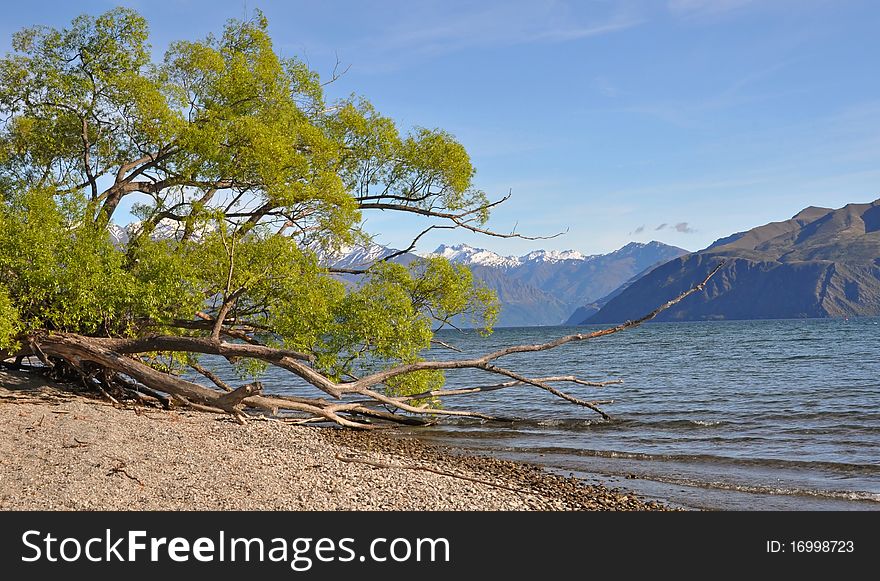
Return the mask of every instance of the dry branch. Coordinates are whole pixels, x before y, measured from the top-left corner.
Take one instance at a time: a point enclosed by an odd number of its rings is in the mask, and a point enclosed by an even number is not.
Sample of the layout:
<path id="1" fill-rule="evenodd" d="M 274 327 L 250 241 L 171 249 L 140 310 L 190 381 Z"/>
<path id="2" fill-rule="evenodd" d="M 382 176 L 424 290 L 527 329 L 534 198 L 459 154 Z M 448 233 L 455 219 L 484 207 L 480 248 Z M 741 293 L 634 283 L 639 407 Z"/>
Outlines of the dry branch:
<path id="1" fill-rule="evenodd" d="M 610 335 L 640 325 L 694 293 L 703 290 L 707 282 L 722 267 L 723 262 L 712 270 L 703 281 L 640 318 L 598 331 L 568 335 L 545 343 L 511 346 L 473 359 L 425 361 L 401 365 L 343 382 L 334 382 L 311 366 L 312 355 L 250 343 L 233 343 L 219 340 L 215 326 L 206 320 L 214 337 L 155 336 L 132 339 L 83 336 L 69 333 L 41 333 L 29 337 L 30 352 L 50 366 L 53 360 L 65 361 L 83 375 L 87 366 L 105 379 L 95 379 L 98 387 L 115 382 L 124 385 L 143 386 L 145 393 L 156 396 L 167 394 L 180 403 L 200 410 L 231 414 L 241 421 L 245 408 L 260 409 L 274 413 L 284 410 L 303 415 L 302 420 L 326 421 L 353 428 L 368 429 L 375 427 L 375 421 L 411 424 L 430 423 L 429 417 L 465 417 L 491 421 L 509 421 L 509 419 L 474 411 L 440 408 L 412 403 L 416 400 L 497 390 L 517 386 L 532 386 L 577 405 L 591 409 L 607 420 L 611 417 L 598 406 L 608 401 L 584 400 L 562 391 L 550 384 L 563 383 L 593 387 L 600 387 L 622 381 L 593 382 L 571 375 L 562 375 L 533 378 L 497 365 L 496 361 L 511 354 L 541 352 L 568 344 Z M 331 396 L 331 400 L 316 398 L 262 395 L 262 384 L 252 383 L 234 389 L 210 372 L 193 367 L 223 390 L 218 391 L 156 369 L 134 357 L 149 352 L 182 352 L 220 355 L 228 358 L 247 357 L 267 362 L 290 372 Z M 510 379 L 498 384 L 456 389 L 440 389 L 413 395 L 397 396 L 388 395 L 383 387 L 387 381 L 404 374 L 424 370 L 447 370 L 472 369 Z M 359 399 L 346 401 L 352 395 Z"/>

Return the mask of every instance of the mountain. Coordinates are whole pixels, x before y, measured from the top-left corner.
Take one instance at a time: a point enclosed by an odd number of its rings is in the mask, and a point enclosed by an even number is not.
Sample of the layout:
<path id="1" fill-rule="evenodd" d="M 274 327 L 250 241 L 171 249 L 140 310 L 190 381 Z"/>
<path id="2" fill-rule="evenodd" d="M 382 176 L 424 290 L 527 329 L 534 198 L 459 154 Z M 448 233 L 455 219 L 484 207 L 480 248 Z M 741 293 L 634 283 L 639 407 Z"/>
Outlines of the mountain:
<path id="1" fill-rule="evenodd" d="M 126 245 L 132 237 L 136 236 L 141 228 L 143 222 L 138 220 L 123 226 L 114 223 L 110 223 L 107 228 L 110 239 L 114 246 L 120 248 Z M 154 240 L 162 240 L 181 239 L 183 232 L 183 224 L 176 220 L 170 218 L 166 218 L 159 221 L 154 227 L 151 233 L 150 238 Z M 192 240 L 199 240 L 207 233 L 214 230 L 212 226 L 200 226 L 195 229 L 192 235 Z"/>
<path id="2" fill-rule="evenodd" d="M 472 264 L 470 268 L 475 278 L 496 292 L 501 308 L 496 326 L 508 327 L 557 325 L 566 318 L 571 311 L 570 305 L 537 287 L 511 277 L 503 269 Z"/>
<path id="3" fill-rule="evenodd" d="M 378 244 L 367 244 L 352 247 L 344 250 L 328 261 L 333 268 L 358 270 L 365 269 L 376 262 L 400 251 Z M 419 257 L 411 253 L 406 252 L 390 260 L 404 265 L 418 259 Z"/>
<path id="4" fill-rule="evenodd" d="M 608 294 L 590 303 L 577 308 L 563 324 L 567 326 L 574 326 L 579 325 L 588 318 L 599 312 L 606 304 L 621 293 L 639 279 L 654 269 L 667 261 L 663 260 L 638 273 L 612 291 Z"/>
<path id="5" fill-rule="evenodd" d="M 661 313 L 656 320 L 683 320 L 873 316 L 880 315 L 880 200 L 865 204 L 851 204 L 839 209 L 808 207 L 788 220 L 768 224 L 718 240 L 704 250 L 675 259 L 654 269 L 607 302 L 599 312 L 583 321 L 591 323 L 612 323 L 637 318 L 700 281 L 720 260 L 726 260 L 724 267 L 711 279 L 704 291 Z"/>
<path id="6" fill-rule="evenodd" d="M 454 262 L 469 266 L 477 279 L 496 291 L 502 306 L 498 326 L 523 326 L 558 325 L 565 321 L 575 309 L 609 294 L 622 284 L 651 266 L 685 254 L 685 250 L 654 241 L 646 244 L 631 243 L 612 253 L 601 255 L 584 255 L 574 250 L 558 251 L 537 250 L 519 257 L 505 256 L 486 250 L 462 244 L 453 246 L 440 245 L 433 254 L 443 256 Z"/>
<path id="7" fill-rule="evenodd" d="M 365 270 L 377 261 L 399 252 L 398 250 L 374 243 L 357 245 L 344 249 L 333 255 L 320 257 L 320 262 L 333 268 L 344 270 Z M 347 285 L 357 286 L 362 278 L 362 275 L 342 272 L 335 275 Z M 420 258 L 416 255 L 408 252 L 394 257 L 390 261 L 406 265 Z"/>

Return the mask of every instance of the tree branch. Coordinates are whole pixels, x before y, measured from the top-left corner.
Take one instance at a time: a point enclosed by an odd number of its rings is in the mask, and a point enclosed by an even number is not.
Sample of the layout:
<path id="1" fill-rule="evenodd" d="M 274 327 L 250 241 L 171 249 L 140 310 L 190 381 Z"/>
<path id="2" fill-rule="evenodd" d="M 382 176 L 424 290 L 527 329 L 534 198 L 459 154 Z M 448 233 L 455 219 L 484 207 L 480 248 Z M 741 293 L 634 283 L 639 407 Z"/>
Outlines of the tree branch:
<path id="1" fill-rule="evenodd" d="M 403 204 L 376 202 L 359 202 L 358 207 L 362 210 L 366 209 L 389 210 L 407 212 L 429 217 L 445 219 L 453 222 L 455 226 L 486 235 L 503 238 L 516 238 L 528 240 L 545 240 L 555 238 L 566 232 L 561 232 L 548 236 L 527 236 L 513 232 L 505 234 L 497 232 L 471 224 L 467 218 L 491 208 L 509 199 L 510 193 L 499 200 L 461 213 L 444 212 L 422 207 Z"/>

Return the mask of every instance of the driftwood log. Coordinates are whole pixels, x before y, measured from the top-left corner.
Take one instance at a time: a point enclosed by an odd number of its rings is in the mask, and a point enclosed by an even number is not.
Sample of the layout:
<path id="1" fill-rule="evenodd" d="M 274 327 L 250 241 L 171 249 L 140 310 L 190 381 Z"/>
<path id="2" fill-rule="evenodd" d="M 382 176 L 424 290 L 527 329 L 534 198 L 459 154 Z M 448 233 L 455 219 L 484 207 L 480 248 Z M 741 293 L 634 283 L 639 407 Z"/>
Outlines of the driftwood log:
<path id="1" fill-rule="evenodd" d="M 314 369 L 310 355 L 263 345 L 256 338 L 256 329 L 236 326 L 225 319 L 207 320 L 200 318 L 181 325 L 190 328 L 204 327 L 210 335 L 203 337 L 177 336 L 152 336 L 129 339 L 85 336 L 71 333 L 41 333 L 30 336 L 24 349 L 18 353 L 0 353 L 0 360 L 35 356 L 43 363 L 45 370 L 63 379 L 77 378 L 111 398 L 110 391 L 136 392 L 161 401 L 166 406 L 170 402 L 200 410 L 229 414 L 243 422 L 249 410 L 262 410 L 277 413 L 281 410 L 298 413 L 304 421 L 326 421 L 353 428 L 368 429 L 385 422 L 415 425 L 431 423 L 437 416 L 459 416 L 489 420 L 505 420 L 477 411 L 434 407 L 416 403 L 427 398 L 442 398 L 528 385 L 580 406 L 591 409 L 607 420 L 611 417 L 598 406 L 611 402 L 578 398 L 553 386 L 559 384 L 599 387 L 616 382 L 590 382 L 572 375 L 529 377 L 497 365 L 498 360 L 515 353 L 537 353 L 568 344 L 610 335 L 641 325 L 691 295 L 704 289 L 707 282 L 721 268 L 720 263 L 698 284 L 640 318 L 597 331 L 567 335 L 545 343 L 511 346 L 476 358 L 420 362 L 397 366 L 345 382 L 334 382 Z M 324 393 L 325 397 L 311 398 L 264 394 L 261 383 L 251 383 L 234 388 L 212 372 L 195 365 L 194 370 L 211 380 L 220 389 L 213 389 L 148 365 L 140 357 L 154 352 L 211 354 L 233 359 L 245 357 L 259 360 L 288 371 Z M 387 394 L 383 388 L 386 382 L 400 375 L 423 370 L 447 370 L 472 369 L 508 379 L 498 384 L 454 389 L 438 389 L 414 395 L 395 397 Z"/>

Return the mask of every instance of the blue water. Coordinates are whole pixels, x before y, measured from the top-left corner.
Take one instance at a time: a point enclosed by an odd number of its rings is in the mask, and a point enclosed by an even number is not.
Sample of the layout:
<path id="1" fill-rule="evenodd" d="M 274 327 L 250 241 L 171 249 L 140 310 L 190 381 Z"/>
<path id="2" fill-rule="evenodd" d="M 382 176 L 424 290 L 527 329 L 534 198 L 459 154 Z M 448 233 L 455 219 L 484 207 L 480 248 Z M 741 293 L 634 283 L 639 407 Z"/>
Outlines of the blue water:
<path id="1" fill-rule="evenodd" d="M 471 422 L 458 422 L 416 432 L 420 437 L 506 457 L 540 463 L 563 472 L 600 480 L 690 508 L 755 510 L 764 509 L 880 509 L 880 319 L 652 323 L 637 329 L 536 354 L 514 355 L 502 364 L 533 376 L 571 373 L 595 380 L 622 379 L 624 383 L 599 389 L 570 385 L 562 388 L 585 399 L 612 399 L 615 403 L 603 407 L 614 418 L 610 421 L 527 385 L 448 401 L 447 406 L 476 409 L 528 419 L 508 425 Z M 471 332 L 442 332 L 442 339 L 472 355 L 513 344 L 542 342 L 574 331 L 562 328 L 509 328 L 484 339 Z M 470 372 L 449 372 L 449 386 L 484 385 L 487 379 Z"/>
<path id="2" fill-rule="evenodd" d="M 446 399 L 446 408 L 475 410 L 521 419 L 509 424 L 447 419 L 437 426 L 409 430 L 419 438 L 486 454 L 538 463 L 557 471 L 624 488 L 686 508 L 755 510 L 880 509 L 880 319 L 850 319 L 675 323 L 654 323 L 619 334 L 538 353 L 513 355 L 497 363 L 532 376 L 574 374 L 591 380 L 622 379 L 624 383 L 599 389 L 575 385 L 558 386 L 583 399 L 612 399 L 615 403 L 602 407 L 613 417 L 610 421 L 534 387 L 524 386 Z M 442 331 L 440 338 L 465 352 L 436 351 L 431 355 L 459 359 L 519 343 L 540 343 L 576 330 L 571 328 L 501 328 L 488 338 L 474 332 Z M 448 387 L 496 384 L 493 376 L 475 371 L 448 372 Z M 266 381 L 267 391 L 304 393 L 285 372 L 272 371 Z"/>

